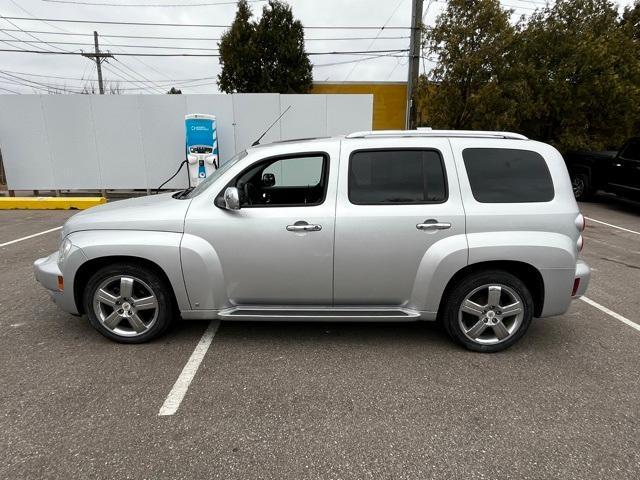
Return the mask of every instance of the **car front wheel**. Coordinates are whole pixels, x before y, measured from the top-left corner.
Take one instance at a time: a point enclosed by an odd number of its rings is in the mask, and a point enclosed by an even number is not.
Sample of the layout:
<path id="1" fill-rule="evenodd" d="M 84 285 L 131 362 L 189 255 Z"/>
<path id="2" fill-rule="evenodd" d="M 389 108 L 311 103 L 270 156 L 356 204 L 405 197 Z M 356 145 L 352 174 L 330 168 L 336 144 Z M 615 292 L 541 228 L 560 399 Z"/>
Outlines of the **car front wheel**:
<path id="1" fill-rule="evenodd" d="M 100 269 L 90 278 L 84 293 L 84 307 L 90 322 L 95 329 L 107 338 L 124 343 L 142 343 L 157 337 L 167 329 L 171 322 L 175 312 L 173 298 L 164 279 L 156 271 L 134 264 L 121 263 L 107 266 Z"/>
<path id="2" fill-rule="evenodd" d="M 533 312 L 533 299 L 525 284 L 512 274 L 501 271 L 489 271 L 472 274 L 460 282 L 450 293 L 444 306 L 443 322 L 448 334 L 470 350 L 489 353 L 503 350 L 511 346 L 523 336 L 531 323 Z"/>

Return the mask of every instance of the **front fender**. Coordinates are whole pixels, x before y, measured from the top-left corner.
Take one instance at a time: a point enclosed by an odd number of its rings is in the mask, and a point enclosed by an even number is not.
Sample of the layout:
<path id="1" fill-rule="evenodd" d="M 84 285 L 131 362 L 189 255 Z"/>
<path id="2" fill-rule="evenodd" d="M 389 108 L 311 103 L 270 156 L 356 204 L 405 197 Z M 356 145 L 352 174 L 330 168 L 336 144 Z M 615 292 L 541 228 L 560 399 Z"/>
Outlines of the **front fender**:
<path id="1" fill-rule="evenodd" d="M 226 292 L 222 265 L 216 251 L 209 242 L 198 236 L 190 234 L 184 234 L 181 245 L 181 258 L 183 267 L 185 284 L 188 291 L 193 310 L 218 310 L 230 306 Z"/>
<path id="2" fill-rule="evenodd" d="M 70 242 L 82 251 L 87 261 L 99 258 L 120 256 L 140 258 L 152 262 L 162 269 L 171 284 L 180 310 L 190 310 L 190 305 L 182 273 L 180 258 L 180 243 L 183 233 L 169 232 L 118 230 L 95 230 L 75 232 L 69 235 Z M 65 284 L 69 281 L 75 282 L 75 275 L 81 266 L 81 262 L 74 262 L 69 267 L 65 266 Z"/>

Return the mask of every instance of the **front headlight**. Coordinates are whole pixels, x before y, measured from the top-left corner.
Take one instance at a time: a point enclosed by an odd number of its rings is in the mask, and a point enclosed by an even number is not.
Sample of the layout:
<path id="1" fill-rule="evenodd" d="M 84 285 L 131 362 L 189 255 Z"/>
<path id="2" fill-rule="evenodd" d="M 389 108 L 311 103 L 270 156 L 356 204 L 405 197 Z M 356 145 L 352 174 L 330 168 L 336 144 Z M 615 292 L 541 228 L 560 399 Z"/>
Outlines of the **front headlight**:
<path id="1" fill-rule="evenodd" d="M 72 245 L 71 241 L 67 238 L 61 243 L 59 250 L 58 262 L 57 262 L 59 267 L 60 266 L 65 262 L 68 255 L 71 249 Z"/>

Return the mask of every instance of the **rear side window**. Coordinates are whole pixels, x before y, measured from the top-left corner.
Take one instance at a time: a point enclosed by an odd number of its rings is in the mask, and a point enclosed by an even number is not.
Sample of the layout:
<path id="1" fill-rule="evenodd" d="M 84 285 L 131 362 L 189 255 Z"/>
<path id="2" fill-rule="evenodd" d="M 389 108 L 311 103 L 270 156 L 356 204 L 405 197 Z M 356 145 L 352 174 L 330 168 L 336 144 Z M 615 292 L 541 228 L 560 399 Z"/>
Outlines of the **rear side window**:
<path id="1" fill-rule="evenodd" d="M 474 197 L 478 202 L 487 203 L 505 203 L 548 202 L 554 198 L 554 190 L 551 176 L 544 158 L 539 154 L 530 150 L 486 148 L 468 148 L 463 150 L 463 159 Z"/>
<path id="2" fill-rule="evenodd" d="M 349 200 L 355 204 L 367 205 L 388 204 L 409 204 L 442 203 L 447 199 L 446 183 L 442 160 L 439 152 L 432 150 L 406 149 L 386 149 L 384 150 L 365 150 L 352 153 L 349 166 L 348 185 Z"/>

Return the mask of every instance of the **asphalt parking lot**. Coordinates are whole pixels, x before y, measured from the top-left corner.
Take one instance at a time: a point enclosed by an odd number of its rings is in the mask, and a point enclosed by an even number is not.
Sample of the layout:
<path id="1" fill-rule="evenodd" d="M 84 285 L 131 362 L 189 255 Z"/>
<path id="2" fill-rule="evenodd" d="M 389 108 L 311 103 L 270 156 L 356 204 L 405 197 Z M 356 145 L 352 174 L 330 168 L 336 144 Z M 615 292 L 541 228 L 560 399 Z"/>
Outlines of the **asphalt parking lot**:
<path id="1" fill-rule="evenodd" d="M 0 478 L 221 478 L 225 479 L 274 478 L 310 479 L 369 478 L 417 479 L 430 478 L 603 478 L 640 479 L 640 331 L 632 326 L 640 324 L 640 204 L 603 196 L 599 202 L 580 205 L 588 219 L 583 256 L 594 270 L 587 296 L 592 302 L 576 301 L 566 316 L 536 320 L 523 340 L 510 350 L 492 356 L 468 352 L 455 345 L 434 324 L 221 323 L 174 416 L 158 414 L 210 322 L 181 322 L 159 341 L 137 346 L 118 345 L 103 338 L 84 320 L 61 312 L 33 279 L 32 261 L 57 249 L 60 233 L 56 231 L 18 241 L 14 240 L 57 227 L 72 213 L 55 211 L 0 211 Z"/>

